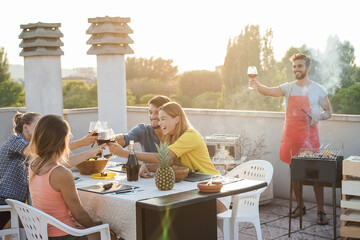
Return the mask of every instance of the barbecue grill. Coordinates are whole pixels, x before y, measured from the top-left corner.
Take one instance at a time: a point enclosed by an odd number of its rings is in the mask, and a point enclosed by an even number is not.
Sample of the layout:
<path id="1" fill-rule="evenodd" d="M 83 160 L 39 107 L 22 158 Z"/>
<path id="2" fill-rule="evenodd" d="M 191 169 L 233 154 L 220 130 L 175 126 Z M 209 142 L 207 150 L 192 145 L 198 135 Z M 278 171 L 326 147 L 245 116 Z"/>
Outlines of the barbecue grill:
<path id="1" fill-rule="evenodd" d="M 330 187 L 332 186 L 331 182 L 327 181 L 321 181 L 324 177 L 327 178 L 335 176 L 334 181 L 336 181 L 336 187 L 341 187 L 342 175 L 342 162 L 344 157 L 340 155 L 342 150 L 340 149 L 313 148 L 302 148 L 297 155 L 291 158 L 291 163 L 296 165 L 296 175 L 297 180 L 302 180 L 304 185 L 313 185 L 312 181 L 323 182 L 325 186 Z M 319 176 L 319 168 L 326 168 L 324 172 L 325 176 Z M 328 161 L 332 161 L 332 163 L 327 162 L 325 163 L 323 162 L 324 160 Z M 335 173 L 330 175 L 329 173 L 335 170 Z"/>
<path id="2" fill-rule="evenodd" d="M 297 155 L 291 158 L 291 181 L 295 180 L 299 180 L 301 185 L 300 194 L 301 200 L 303 195 L 302 186 L 305 185 L 313 185 L 316 181 L 327 187 L 332 187 L 333 209 L 333 216 L 336 216 L 336 187 L 341 187 L 342 175 L 342 166 L 343 156 L 340 156 L 341 150 L 337 149 L 315 148 L 309 148 L 305 149 L 301 149 Z M 290 182 L 289 226 L 289 236 L 290 238 L 291 225 L 292 191 L 292 187 Z M 336 217 L 333 218 L 334 238 L 336 240 Z M 300 214 L 300 228 L 302 228 L 302 217 Z"/>

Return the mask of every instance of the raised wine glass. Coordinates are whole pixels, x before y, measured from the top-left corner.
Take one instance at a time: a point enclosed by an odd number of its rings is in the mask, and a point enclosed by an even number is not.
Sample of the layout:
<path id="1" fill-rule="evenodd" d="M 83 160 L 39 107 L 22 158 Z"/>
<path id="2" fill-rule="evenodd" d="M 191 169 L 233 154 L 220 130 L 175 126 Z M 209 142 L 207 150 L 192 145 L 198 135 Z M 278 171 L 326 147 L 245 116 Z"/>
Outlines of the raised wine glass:
<path id="1" fill-rule="evenodd" d="M 109 137 L 110 141 L 108 142 L 115 142 L 116 140 L 116 135 L 111 127 L 109 130 L 108 128 L 109 132 Z M 110 153 L 107 154 L 103 156 L 106 157 L 104 158 L 111 159 L 116 158 L 117 156 Z"/>
<path id="2" fill-rule="evenodd" d="M 96 128 L 96 126 L 97 122 L 95 121 L 91 121 L 89 127 L 89 133 L 93 132 Z M 94 136 L 98 135 L 96 134 L 98 133 L 94 134 Z"/>
<path id="3" fill-rule="evenodd" d="M 111 127 L 109 130 L 108 128 L 109 132 L 109 136 L 110 142 L 115 142 L 116 135 Z"/>
<path id="4" fill-rule="evenodd" d="M 97 144 L 100 145 L 104 144 L 105 143 L 107 144 L 110 140 L 110 138 L 109 129 L 102 129 L 98 131 Z M 103 159 L 103 155 L 101 152 L 101 156 Z"/>
<path id="5" fill-rule="evenodd" d="M 247 72 L 248 77 L 252 79 L 256 78 L 257 74 L 257 70 L 256 66 L 249 66 Z M 250 85 L 248 88 L 249 89 L 253 89 Z"/>

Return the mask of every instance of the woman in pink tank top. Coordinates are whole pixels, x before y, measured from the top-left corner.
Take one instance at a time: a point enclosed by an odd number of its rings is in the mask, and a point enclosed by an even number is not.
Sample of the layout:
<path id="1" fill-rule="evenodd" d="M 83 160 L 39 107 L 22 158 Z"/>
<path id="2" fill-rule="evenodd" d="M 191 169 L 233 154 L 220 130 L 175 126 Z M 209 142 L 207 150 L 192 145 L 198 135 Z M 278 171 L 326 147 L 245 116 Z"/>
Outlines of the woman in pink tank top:
<path id="1" fill-rule="evenodd" d="M 36 127 L 29 146 L 29 152 L 32 157 L 29 169 L 29 174 L 30 178 L 29 183 L 30 193 L 33 206 L 46 213 L 58 219 L 71 227 L 75 227 L 75 223 L 74 219 L 85 228 L 95 226 L 101 224 L 101 222 L 93 222 L 89 215 L 84 209 L 80 201 L 74 181 L 72 172 L 58 163 L 68 158 L 69 152 L 68 144 L 70 133 L 70 128 L 68 124 L 62 117 L 55 115 L 46 115 L 40 119 Z M 49 239 L 83 239 L 80 237 L 72 236 L 52 226 L 48 226 L 48 235 Z M 99 239 L 101 235 L 97 234 L 88 235 L 89 239 Z"/>

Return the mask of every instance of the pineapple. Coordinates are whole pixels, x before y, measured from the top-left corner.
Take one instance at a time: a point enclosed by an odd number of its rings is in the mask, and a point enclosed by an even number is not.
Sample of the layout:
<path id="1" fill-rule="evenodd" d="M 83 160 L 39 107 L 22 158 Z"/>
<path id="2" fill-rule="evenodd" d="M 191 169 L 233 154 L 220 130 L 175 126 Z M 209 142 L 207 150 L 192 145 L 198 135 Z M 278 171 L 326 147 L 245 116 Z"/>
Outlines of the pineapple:
<path id="1" fill-rule="evenodd" d="M 173 170 L 170 165 L 171 165 L 171 160 L 168 148 L 168 143 L 166 142 L 164 143 L 160 143 L 160 146 L 155 143 L 158 151 L 159 168 L 156 171 L 155 177 L 155 181 L 156 185 L 159 190 L 171 190 L 173 187 L 175 183 L 175 174 Z"/>

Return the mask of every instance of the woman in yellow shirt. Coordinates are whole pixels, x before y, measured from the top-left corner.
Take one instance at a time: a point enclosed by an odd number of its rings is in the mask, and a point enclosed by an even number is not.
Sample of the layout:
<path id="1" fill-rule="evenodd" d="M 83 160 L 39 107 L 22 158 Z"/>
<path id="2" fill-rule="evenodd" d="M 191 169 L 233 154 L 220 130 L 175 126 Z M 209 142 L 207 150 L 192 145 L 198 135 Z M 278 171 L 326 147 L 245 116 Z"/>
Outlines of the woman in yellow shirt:
<path id="1" fill-rule="evenodd" d="M 207 147 L 201 135 L 193 128 L 181 106 L 175 102 L 170 102 L 163 105 L 159 108 L 159 125 L 166 137 L 166 141 L 170 144 L 169 148 L 170 152 L 170 156 L 173 161 L 180 159 L 180 165 L 185 166 L 193 170 L 199 170 L 200 173 L 203 173 L 215 175 L 219 175 L 219 173 L 211 162 Z M 136 158 L 141 161 L 146 162 L 158 163 L 157 153 L 136 152 Z M 129 151 L 124 149 L 117 143 L 109 143 L 110 152 L 121 157 L 127 158 L 129 154 Z M 153 177 L 147 170 L 146 165 L 142 165 L 140 172 L 142 177 Z M 218 203 L 218 212 L 225 211 L 230 203 L 228 200 L 225 204 Z"/>

